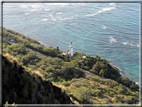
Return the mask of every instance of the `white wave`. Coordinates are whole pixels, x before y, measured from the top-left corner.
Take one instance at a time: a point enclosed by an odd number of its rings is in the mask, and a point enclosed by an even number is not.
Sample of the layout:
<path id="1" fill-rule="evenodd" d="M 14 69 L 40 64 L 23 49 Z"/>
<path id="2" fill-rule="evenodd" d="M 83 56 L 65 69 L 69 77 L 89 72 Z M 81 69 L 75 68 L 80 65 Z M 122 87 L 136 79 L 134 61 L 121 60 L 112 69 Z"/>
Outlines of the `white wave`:
<path id="1" fill-rule="evenodd" d="M 50 14 L 49 13 L 49 17 L 52 17 L 54 15 Z"/>
<path id="2" fill-rule="evenodd" d="M 130 46 L 134 46 L 136 45 L 133 45 L 131 42 Z"/>
<path id="3" fill-rule="evenodd" d="M 86 5 L 86 3 L 72 3 L 74 4 L 69 4 L 72 5 Z"/>
<path id="4" fill-rule="evenodd" d="M 109 37 L 110 39 L 109 38 L 110 43 L 115 42 L 116 44 L 117 40 L 116 39 L 111 36 Z"/>
<path id="5" fill-rule="evenodd" d="M 137 47 L 140 47 L 139 43 L 138 45 L 137 43 Z"/>
<path id="6" fill-rule="evenodd" d="M 57 19 L 55 19 L 52 15 L 51 20 L 55 22 Z"/>
<path id="7" fill-rule="evenodd" d="M 24 4 L 20 5 L 20 7 L 25 8 L 29 8 L 30 6 L 31 10 L 29 11 L 33 12 L 34 11 L 38 11 L 42 9 L 43 5 L 40 3 L 36 4 Z"/>
<path id="8" fill-rule="evenodd" d="M 47 21 L 49 19 L 42 19 L 42 21 Z"/>
<path id="9" fill-rule="evenodd" d="M 25 15 L 29 15 L 31 13 L 25 13 Z"/>
<path id="10" fill-rule="evenodd" d="M 23 4 L 19 6 L 23 8 L 28 8 L 28 6 L 24 4 Z"/>
<path id="11" fill-rule="evenodd" d="M 37 9 L 34 9 L 30 10 L 31 12 L 38 11 L 40 10 Z"/>
<path id="12" fill-rule="evenodd" d="M 110 6 L 115 6 L 116 3 L 109 3 Z"/>
<path id="13" fill-rule="evenodd" d="M 50 9 L 45 9 L 45 11 L 50 11 Z"/>
<path id="14" fill-rule="evenodd" d="M 122 44 L 132 46 L 140 47 L 140 45 L 139 44 L 135 44 L 135 45 L 131 43 L 127 42 L 123 42 Z"/>
<path id="15" fill-rule="evenodd" d="M 41 3 L 37 3 L 35 4 L 30 4 L 30 7 L 38 9 L 43 7 L 43 4 Z"/>
<path id="16" fill-rule="evenodd" d="M 98 14 L 98 11 L 97 13 L 85 15 L 86 16 L 94 16 Z"/>
<path id="17" fill-rule="evenodd" d="M 106 29 L 107 27 L 106 26 L 102 26 L 102 29 Z"/>
<path id="18" fill-rule="evenodd" d="M 36 4 L 32 4 L 28 5 L 33 9 L 29 11 L 32 11 L 30 12 L 36 11 L 40 11 L 43 7 L 44 6 L 40 3 Z"/>
<path id="19" fill-rule="evenodd" d="M 86 5 L 86 3 L 44 3 L 44 5 L 55 5 L 59 6 L 57 5 L 62 6 L 66 6 L 71 5 L 69 6 L 78 5 Z"/>
<path id="20" fill-rule="evenodd" d="M 63 19 L 60 18 L 59 20 L 66 20 L 73 19 L 73 17 L 69 18 L 61 18 Z"/>
<path id="21" fill-rule="evenodd" d="M 59 15 L 63 13 L 61 12 L 60 12 L 56 14 L 58 14 Z"/>
<path id="22" fill-rule="evenodd" d="M 42 6 L 38 5 L 33 5 L 30 7 L 34 8 L 38 8 Z"/>
<path id="23" fill-rule="evenodd" d="M 62 6 L 69 5 L 68 3 L 43 3 L 46 5 L 58 5 Z"/>
<path id="24" fill-rule="evenodd" d="M 127 45 L 128 43 L 129 42 L 124 42 L 121 44 Z"/>
<path id="25" fill-rule="evenodd" d="M 107 7 L 109 8 L 104 8 L 101 10 L 100 10 L 97 12 L 93 14 L 84 15 L 87 16 L 94 16 L 100 13 L 112 10 L 113 9 L 115 9 L 115 7 Z"/>
<path id="26" fill-rule="evenodd" d="M 101 12 L 109 11 L 113 9 L 115 9 L 115 7 L 110 7 L 108 8 L 103 8 Z"/>
<path id="27" fill-rule="evenodd" d="M 52 19 L 54 22 L 58 19 L 53 18 Z"/>

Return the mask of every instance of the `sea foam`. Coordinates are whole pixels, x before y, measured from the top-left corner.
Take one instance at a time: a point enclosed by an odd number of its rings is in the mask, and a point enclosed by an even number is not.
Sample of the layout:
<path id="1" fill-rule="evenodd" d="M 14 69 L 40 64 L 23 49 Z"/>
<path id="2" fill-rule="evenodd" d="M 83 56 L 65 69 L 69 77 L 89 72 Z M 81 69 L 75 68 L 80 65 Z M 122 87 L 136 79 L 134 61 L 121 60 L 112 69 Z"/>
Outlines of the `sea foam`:
<path id="1" fill-rule="evenodd" d="M 108 8 L 103 8 L 102 11 L 99 12 L 102 12 L 109 11 L 116 8 L 114 7 L 110 7 Z"/>
<path id="2" fill-rule="evenodd" d="M 110 43 L 115 42 L 116 44 L 117 40 L 116 39 L 111 36 L 109 37 L 110 39 L 109 38 Z"/>
<path id="3" fill-rule="evenodd" d="M 60 18 L 59 20 L 64 20 L 73 19 L 73 17 L 69 18 L 61 18 L 63 19 Z"/>
<path id="4" fill-rule="evenodd" d="M 106 29 L 107 27 L 106 26 L 102 26 L 102 29 Z"/>
<path id="5" fill-rule="evenodd" d="M 45 11 L 50 11 L 50 9 L 45 8 Z"/>
<path id="6" fill-rule="evenodd" d="M 60 12 L 56 14 L 58 14 L 59 15 L 63 13 L 61 12 Z"/>
<path id="7" fill-rule="evenodd" d="M 49 19 L 42 19 L 42 21 L 47 21 Z"/>
<path id="8" fill-rule="evenodd" d="M 93 14 L 84 15 L 87 16 L 94 16 L 100 13 L 101 13 L 112 10 L 113 9 L 115 9 L 115 7 L 107 7 L 109 8 L 104 8 L 101 10 L 100 10 L 97 12 Z"/>
<path id="9" fill-rule="evenodd" d="M 138 45 L 137 43 L 137 47 L 140 47 L 139 43 Z"/>
<path id="10" fill-rule="evenodd" d="M 128 42 L 124 42 L 121 44 L 126 45 L 139 47 L 139 44 L 133 44 Z"/>
<path id="11" fill-rule="evenodd" d="M 116 3 L 109 3 L 110 6 L 115 6 Z"/>
<path id="12" fill-rule="evenodd" d="M 31 13 L 25 13 L 25 15 L 29 15 Z"/>
<path id="13" fill-rule="evenodd" d="M 62 6 L 69 5 L 68 3 L 43 3 L 46 5 L 58 5 Z"/>
<path id="14" fill-rule="evenodd" d="M 124 42 L 121 44 L 127 45 L 128 43 L 129 42 Z"/>
<path id="15" fill-rule="evenodd" d="M 28 6 L 24 4 L 23 4 L 19 6 L 23 8 L 28 8 Z"/>

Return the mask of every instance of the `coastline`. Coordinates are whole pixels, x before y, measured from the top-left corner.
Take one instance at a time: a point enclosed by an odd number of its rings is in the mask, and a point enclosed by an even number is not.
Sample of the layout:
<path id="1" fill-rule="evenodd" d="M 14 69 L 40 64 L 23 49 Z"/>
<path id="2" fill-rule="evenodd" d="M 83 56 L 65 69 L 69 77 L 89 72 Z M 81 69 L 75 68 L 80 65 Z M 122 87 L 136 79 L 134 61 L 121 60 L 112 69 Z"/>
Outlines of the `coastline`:
<path id="1" fill-rule="evenodd" d="M 116 65 L 112 62 L 110 60 L 109 64 L 118 69 L 119 72 L 121 76 L 122 76 L 126 77 L 130 79 L 125 73 L 125 72 L 121 70 L 121 68 Z M 47 46 L 48 47 L 53 45 L 48 45 L 48 46 L 43 43 L 40 41 L 38 42 L 42 43 L 40 44 L 46 47 Z M 136 82 L 134 81 L 136 84 L 140 86 L 139 82 Z M 96 57 L 93 55 L 91 55 L 91 57 Z M 132 81 L 133 81 L 133 80 L 132 79 Z"/>
<path id="2" fill-rule="evenodd" d="M 111 62 L 108 63 L 113 66 L 119 70 L 119 72 L 121 75 L 129 78 L 125 73 L 124 71 L 123 71 L 117 66 L 113 63 Z"/>
<path id="3" fill-rule="evenodd" d="M 110 61 L 109 64 L 118 69 L 120 74 L 121 75 L 129 78 L 125 73 L 125 72 L 120 69 L 120 68 Z M 91 54 L 91 57 L 96 57 L 94 55 L 92 56 Z"/>
<path id="4" fill-rule="evenodd" d="M 124 71 L 121 70 L 119 67 L 114 64 L 112 62 L 109 62 L 109 64 L 115 67 L 118 69 L 121 76 L 127 77 L 128 78 L 130 79 L 125 73 Z M 140 82 L 136 82 L 134 81 L 139 87 L 141 87 Z M 132 81 L 133 81 L 133 80 Z"/>
<path id="5" fill-rule="evenodd" d="M 124 71 L 123 72 L 120 68 L 110 61 L 109 64 L 118 69 L 121 76 L 127 77 L 128 78 L 135 82 L 139 87 L 141 87 L 140 82 L 136 82 L 127 76 Z M 92 56 L 90 57 L 96 57 L 94 56 L 90 55 Z"/>
<path id="6" fill-rule="evenodd" d="M 125 73 L 124 71 L 122 71 L 118 66 L 115 65 L 114 63 L 110 61 L 109 64 L 118 69 L 120 75 L 129 78 L 130 79 Z M 52 47 L 52 45 L 50 45 L 49 44 L 47 45 L 46 44 L 38 40 L 37 41 L 40 43 L 40 45 L 42 45 L 43 47 Z M 141 83 L 137 82 L 134 81 L 135 83 L 139 85 Z M 95 55 L 88 55 L 92 57 L 95 57 Z M 31 37 L 30 37 L 31 38 Z M 54 48 L 54 47 L 53 47 Z M 133 81 L 133 80 L 132 81 Z"/>
<path id="7" fill-rule="evenodd" d="M 112 62 L 110 60 L 109 64 L 118 69 L 120 75 L 128 78 L 135 82 L 140 88 L 140 82 L 136 82 L 127 76 L 125 72 L 124 71 L 123 72 L 121 68 L 116 65 Z M 43 43 L 40 41 L 38 41 L 42 44 L 41 45 L 49 47 L 53 45 L 48 45 L 48 46 Z M 95 55 L 90 55 L 91 57 L 95 57 Z"/>

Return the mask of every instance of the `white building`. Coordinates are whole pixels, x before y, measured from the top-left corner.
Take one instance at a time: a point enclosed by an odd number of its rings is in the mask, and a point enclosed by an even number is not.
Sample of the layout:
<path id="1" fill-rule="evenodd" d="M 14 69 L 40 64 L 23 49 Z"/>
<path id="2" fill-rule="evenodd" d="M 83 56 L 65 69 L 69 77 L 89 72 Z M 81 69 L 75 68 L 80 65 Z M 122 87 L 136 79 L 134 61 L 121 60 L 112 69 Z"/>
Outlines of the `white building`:
<path id="1" fill-rule="evenodd" d="M 66 55 L 69 54 L 71 56 L 77 53 L 73 51 L 73 48 L 72 43 L 71 41 L 69 48 L 70 49 L 66 52 L 64 52 L 58 56 L 62 58 Z"/>
<path id="2" fill-rule="evenodd" d="M 71 41 L 69 51 L 69 55 L 71 55 L 71 57 L 74 53 L 73 50 L 72 43 Z"/>

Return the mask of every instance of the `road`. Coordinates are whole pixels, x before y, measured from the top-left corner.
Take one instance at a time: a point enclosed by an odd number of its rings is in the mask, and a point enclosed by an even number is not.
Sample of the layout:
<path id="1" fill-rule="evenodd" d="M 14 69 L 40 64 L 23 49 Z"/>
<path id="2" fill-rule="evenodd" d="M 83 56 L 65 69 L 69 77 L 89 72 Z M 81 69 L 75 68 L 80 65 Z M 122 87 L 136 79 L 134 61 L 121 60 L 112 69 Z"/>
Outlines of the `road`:
<path id="1" fill-rule="evenodd" d="M 102 77 L 100 76 L 90 72 L 91 71 L 85 70 L 81 68 L 76 67 L 76 69 L 79 69 L 83 71 L 84 72 L 85 72 L 86 77 L 88 75 L 95 76 L 99 77 L 103 79 L 108 79 L 104 77 Z"/>

